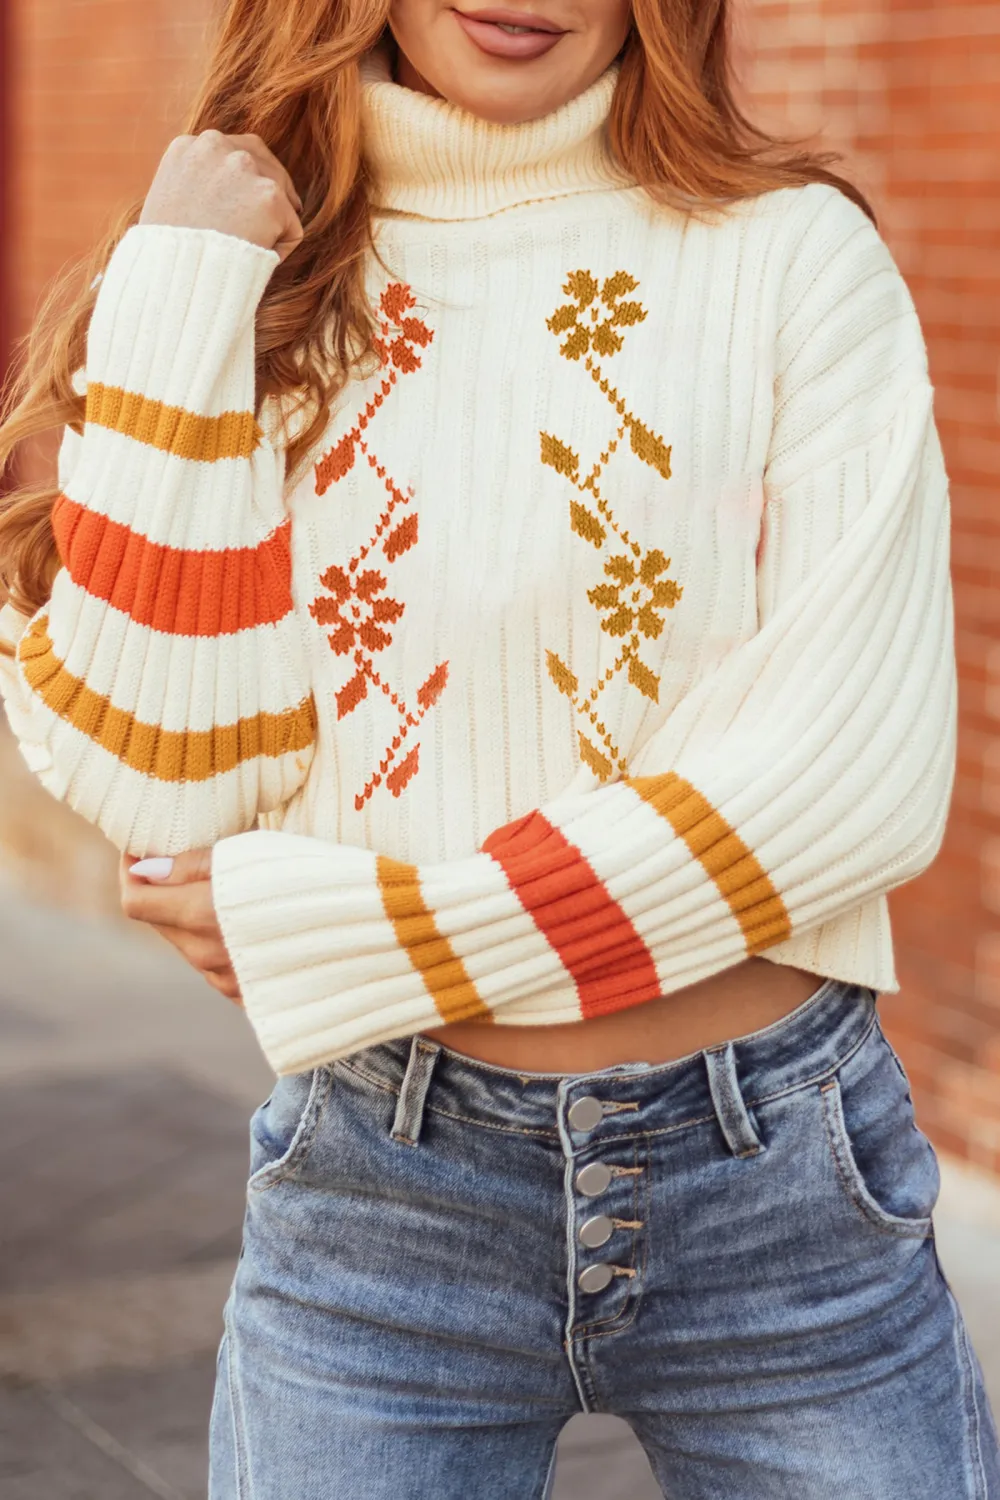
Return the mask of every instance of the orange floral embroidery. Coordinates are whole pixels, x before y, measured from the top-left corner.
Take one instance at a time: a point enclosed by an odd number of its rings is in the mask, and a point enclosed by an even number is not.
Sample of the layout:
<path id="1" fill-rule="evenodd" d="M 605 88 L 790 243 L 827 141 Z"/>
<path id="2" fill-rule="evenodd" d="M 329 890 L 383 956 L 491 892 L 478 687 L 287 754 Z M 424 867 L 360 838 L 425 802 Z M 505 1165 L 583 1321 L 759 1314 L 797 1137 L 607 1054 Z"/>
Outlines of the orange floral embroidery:
<path id="1" fill-rule="evenodd" d="M 592 726 L 600 745 L 579 730 L 580 759 L 603 781 L 627 770 L 627 762 L 599 713 L 600 694 L 624 671 L 630 683 L 648 699 L 657 703 L 661 679 L 640 658 L 641 637 L 655 641 L 665 626 L 664 611 L 674 609 L 683 588 L 665 574 L 671 562 L 658 547 L 645 551 L 618 520 L 600 487 L 604 469 L 628 430 L 631 451 L 665 480 L 671 477 L 671 451 L 662 438 L 641 423 L 603 373 L 598 357 L 610 358 L 622 349 L 625 329 L 643 322 L 648 315 L 642 303 L 631 298 L 639 282 L 621 270 L 599 283 L 589 271 L 580 270 L 569 274 L 562 290 L 569 299 L 547 319 L 548 329 L 561 339 L 560 354 L 572 362 L 581 361 L 617 415 L 616 429 L 586 477 L 581 477 L 580 456 L 569 446 L 550 433 L 540 432 L 540 460 L 570 481 L 584 499 L 570 501 L 570 524 L 574 533 L 600 551 L 613 534 L 625 550 L 614 550 L 604 563 L 605 580 L 587 591 L 589 601 L 602 616 L 601 628 L 609 637 L 624 642 L 614 661 L 583 694 L 578 678 L 553 650 L 547 653 L 548 672 L 554 684 Z"/>
<path id="2" fill-rule="evenodd" d="M 416 301 L 409 287 L 397 282 L 385 288 L 379 301 L 380 331 L 373 343 L 384 373 L 378 387 L 347 434 L 315 465 L 316 493 L 321 495 L 353 469 L 359 451 L 382 484 L 389 498 L 368 541 L 344 567 L 332 565 L 319 577 L 323 592 L 309 606 L 312 616 L 322 627 L 332 627 L 327 638 L 337 656 L 351 656 L 354 673 L 336 694 L 338 720 L 359 708 L 371 688 L 383 694 L 397 714 L 396 730 L 361 792 L 354 797 L 358 812 L 383 782 L 394 797 L 399 797 L 419 770 L 419 742 L 413 743 L 411 733 L 442 695 L 448 679 L 448 662 L 437 664 L 417 692 L 413 709 L 375 667 L 375 656 L 393 642 L 392 630 L 404 614 L 406 604 L 388 594 L 388 577 L 376 566 L 363 567 L 377 547 L 390 565 L 418 543 L 419 514 L 411 508 L 413 489 L 403 490 L 387 472 L 365 435 L 371 420 L 401 376 L 421 369 L 419 352 L 433 341 L 433 331 L 411 313 Z M 409 507 L 402 519 L 394 519 L 401 507 Z M 396 762 L 405 744 L 406 754 Z"/>
<path id="3" fill-rule="evenodd" d="M 314 601 L 310 611 L 320 625 L 335 624 L 337 628 L 328 637 L 331 648 L 339 655 L 345 654 L 357 643 L 371 653 L 382 649 L 391 642 L 391 636 L 383 625 L 396 622 L 403 613 L 404 605 L 394 599 L 378 597 L 387 586 L 386 576 L 373 569 L 354 575 L 334 565 L 321 575 L 320 583 L 332 596 L 328 599 L 320 598 Z"/>
<path id="4" fill-rule="evenodd" d="M 372 418 L 396 384 L 401 373 L 411 373 L 421 368 L 422 360 L 415 350 L 428 347 L 434 335 L 422 320 L 408 315 L 417 302 L 409 287 L 398 283 L 387 286 L 380 298 L 380 334 L 374 338 L 373 344 L 386 374 L 358 417 L 356 424 L 315 466 L 316 494 L 322 495 L 354 466 L 357 448 L 364 453 L 383 481 L 387 478 L 370 453 L 364 434 Z"/>

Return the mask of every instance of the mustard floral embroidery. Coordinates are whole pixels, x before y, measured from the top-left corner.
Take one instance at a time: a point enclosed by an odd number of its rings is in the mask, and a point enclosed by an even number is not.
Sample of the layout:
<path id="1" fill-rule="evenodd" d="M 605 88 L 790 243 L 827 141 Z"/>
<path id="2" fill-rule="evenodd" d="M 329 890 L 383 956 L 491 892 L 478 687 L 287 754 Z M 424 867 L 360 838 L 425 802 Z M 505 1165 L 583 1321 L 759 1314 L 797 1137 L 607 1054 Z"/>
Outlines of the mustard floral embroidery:
<path id="1" fill-rule="evenodd" d="M 603 580 L 588 591 L 588 599 L 601 616 L 601 628 L 613 641 L 621 643 L 613 662 L 588 689 L 554 651 L 547 651 L 548 672 L 556 688 L 571 700 L 577 713 L 589 722 L 594 736 L 579 730 L 580 759 L 603 781 L 627 772 L 627 761 L 601 716 L 600 700 L 607 687 L 621 674 L 650 701 L 658 702 L 660 678 L 640 657 L 643 640 L 657 640 L 665 626 L 665 611 L 673 609 L 683 593 L 681 586 L 667 575 L 671 560 L 658 548 L 644 550 L 617 518 L 600 485 L 607 464 L 628 433 L 631 451 L 665 480 L 671 477 L 671 447 L 637 418 L 604 373 L 601 361 L 613 357 L 623 347 L 624 331 L 644 321 L 648 313 L 632 295 L 639 282 L 622 270 L 600 282 L 588 271 L 578 270 L 568 276 L 562 290 L 568 299 L 547 321 L 547 326 L 560 340 L 560 354 L 569 361 L 582 363 L 614 411 L 615 428 L 593 467 L 584 476 L 579 455 L 556 435 L 540 432 L 540 460 L 569 481 L 582 498 L 570 500 L 570 524 L 574 533 L 597 550 L 606 552 Z"/>

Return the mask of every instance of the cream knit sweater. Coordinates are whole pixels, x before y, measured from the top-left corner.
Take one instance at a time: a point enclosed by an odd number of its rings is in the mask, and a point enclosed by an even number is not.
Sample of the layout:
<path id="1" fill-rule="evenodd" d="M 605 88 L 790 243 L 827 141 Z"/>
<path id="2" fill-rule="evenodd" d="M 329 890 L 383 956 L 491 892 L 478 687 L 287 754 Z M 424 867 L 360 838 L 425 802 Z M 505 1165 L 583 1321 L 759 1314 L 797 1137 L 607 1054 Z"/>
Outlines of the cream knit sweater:
<path id="1" fill-rule="evenodd" d="M 312 462 L 289 476 L 270 414 L 254 415 L 254 314 L 277 257 L 216 233 L 143 226 L 127 234 L 106 272 L 89 338 L 86 429 L 66 439 L 55 524 L 63 562 L 49 605 L 26 626 L 6 613 L 19 664 L 5 685 L 10 721 L 43 782 L 132 853 L 169 853 L 212 844 L 218 909 L 251 1019 L 272 1065 L 286 1073 L 448 1020 L 475 1017 L 519 1024 L 569 1021 L 645 1001 L 737 964 L 749 953 L 886 990 L 895 986 L 885 892 L 925 869 L 941 841 L 953 770 L 955 713 L 947 497 L 920 329 L 907 291 L 876 231 L 850 202 L 824 185 L 772 194 L 705 220 L 661 209 L 619 178 L 604 145 L 613 74 L 546 120 L 496 127 L 392 84 L 373 62 L 366 87 L 366 134 L 383 205 L 369 281 L 380 322 L 378 365 L 351 383 Z"/>

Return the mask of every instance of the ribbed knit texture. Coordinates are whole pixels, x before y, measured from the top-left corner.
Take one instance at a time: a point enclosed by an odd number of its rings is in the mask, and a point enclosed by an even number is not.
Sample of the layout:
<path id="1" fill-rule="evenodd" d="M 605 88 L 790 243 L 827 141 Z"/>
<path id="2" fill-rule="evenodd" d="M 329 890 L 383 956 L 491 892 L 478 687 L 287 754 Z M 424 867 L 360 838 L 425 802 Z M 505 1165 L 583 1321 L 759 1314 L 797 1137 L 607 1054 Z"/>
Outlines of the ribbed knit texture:
<path id="1" fill-rule="evenodd" d="M 454 221 L 488 215 L 521 203 L 629 185 L 607 149 L 606 124 L 618 71 L 612 67 L 595 85 L 553 115 L 515 126 L 502 127 L 471 117 L 450 103 L 400 88 L 391 81 L 388 57 L 380 47 L 363 63 L 365 155 L 376 176 L 376 202 L 384 209 L 435 220 Z"/>
<path id="2" fill-rule="evenodd" d="M 49 604 L 32 622 L 20 643 L 21 678 L 32 697 L 7 696 L 8 715 L 32 765 L 50 787 L 122 847 L 173 851 L 211 842 L 290 798 L 307 770 L 316 728 L 300 626 L 291 602 L 290 524 L 281 499 L 282 459 L 265 443 L 254 416 L 254 312 L 278 258 L 245 242 L 209 232 L 138 228 L 128 234 L 108 267 L 88 337 L 86 425 L 82 442 L 68 432 L 60 463 L 62 490 L 52 519 L 63 563 Z"/>
<path id="3" fill-rule="evenodd" d="M 88 420 L 82 439 L 68 438 L 56 525 L 64 563 L 51 602 L 21 636 L 19 674 L 5 683 L 10 719 L 41 778 L 132 853 L 166 853 L 214 843 L 215 898 L 249 1013 L 272 1065 L 292 1072 L 382 1039 L 468 1016 L 520 1024 L 573 1020 L 642 1002 L 722 970 L 752 953 L 883 990 L 895 987 L 885 893 L 929 864 L 941 840 L 953 773 L 955 720 L 947 497 L 920 329 L 907 291 L 875 229 L 844 197 L 823 186 L 773 194 L 710 218 L 690 219 L 619 187 L 600 134 L 613 76 L 544 121 L 507 131 L 373 77 L 366 87 L 366 139 L 385 207 L 368 282 L 379 316 L 378 367 L 351 383 L 313 460 L 286 484 L 281 456 L 253 417 L 253 312 L 276 258 L 218 234 L 141 227 L 127 235 L 103 282 L 87 354 Z"/>

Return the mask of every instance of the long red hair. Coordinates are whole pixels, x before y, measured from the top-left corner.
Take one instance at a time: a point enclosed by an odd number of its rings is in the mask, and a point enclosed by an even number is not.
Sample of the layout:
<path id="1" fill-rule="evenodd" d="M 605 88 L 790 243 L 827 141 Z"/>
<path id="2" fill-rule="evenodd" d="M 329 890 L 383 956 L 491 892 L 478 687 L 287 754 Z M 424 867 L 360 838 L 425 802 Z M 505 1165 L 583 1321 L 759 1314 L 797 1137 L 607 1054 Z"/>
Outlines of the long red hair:
<path id="1" fill-rule="evenodd" d="M 357 361 L 370 349 L 373 325 L 365 298 L 363 268 L 370 241 L 370 183 L 362 154 L 359 62 L 385 32 L 391 0 L 228 0 L 202 87 L 186 129 L 258 134 L 287 167 L 303 199 L 304 242 L 273 276 L 258 312 L 256 349 L 258 403 L 270 397 L 293 397 L 304 415 L 290 441 L 288 459 L 291 468 L 321 436 L 333 401 Z M 635 0 L 609 121 L 610 148 L 626 172 L 655 198 L 689 209 L 749 198 L 771 190 L 821 181 L 835 185 L 867 209 L 858 191 L 832 171 L 829 158 L 780 142 L 749 123 L 737 102 L 731 63 L 729 0 Z M 94 280 L 141 209 L 137 206 L 118 223 L 86 263 L 56 285 L 38 319 L 0 431 L 0 475 L 24 442 L 68 425 L 82 429 L 85 401 L 73 388 L 73 374 L 84 365 L 86 335 L 96 295 Z M 27 614 L 46 603 L 58 562 L 50 520 L 55 486 L 29 487 L 13 483 L 0 512 L 0 592 Z"/>

